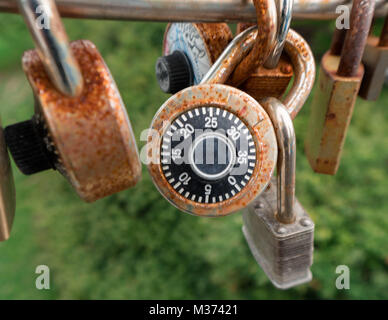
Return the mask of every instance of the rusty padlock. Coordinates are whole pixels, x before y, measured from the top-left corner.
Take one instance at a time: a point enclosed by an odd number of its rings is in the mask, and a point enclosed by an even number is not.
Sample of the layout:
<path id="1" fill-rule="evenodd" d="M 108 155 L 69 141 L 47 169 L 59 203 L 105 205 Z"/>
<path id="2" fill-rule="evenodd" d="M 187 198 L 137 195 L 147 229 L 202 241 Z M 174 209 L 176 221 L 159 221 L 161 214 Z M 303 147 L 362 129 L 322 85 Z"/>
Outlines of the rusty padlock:
<path id="1" fill-rule="evenodd" d="M 187 88 L 174 95 L 159 109 L 152 122 L 147 144 L 148 168 L 154 183 L 163 196 L 181 211 L 202 216 L 224 216 L 244 208 L 264 190 L 269 182 L 276 165 L 277 153 L 276 138 L 272 124 L 267 114 L 257 101 L 241 90 L 222 84 L 257 42 L 257 27 L 244 31 L 234 39 L 211 68 L 200 85 Z M 296 115 L 307 98 L 313 84 L 315 67 L 311 52 L 306 42 L 291 29 L 285 46 L 295 67 L 296 73 L 295 81 L 285 101 L 288 110 L 292 117 Z"/>
<path id="2" fill-rule="evenodd" d="M 365 73 L 360 87 L 359 96 L 367 100 L 377 100 L 379 97 L 384 84 L 386 70 L 388 70 L 388 16 L 387 16 L 379 38 L 372 36 L 368 37 L 362 61 L 365 68 Z"/>
<path id="3" fill-rule="evenodd" d="M 282 51 L 291 22 L 293 5 L 293 0 L 277 0 L 276 4 L 278 20 L 276 39 L 269 57 L 264 65 L 259 66 L 250 76 L 246 81 L 239 86 L 240 89 L 246 92 L 257 100 L 267 97 L 274 97 L 281 98 L 285 92 L 293 76 L 293 69 L 292 64 L 286 52 Z M 239 23 L 237 27 L 237 32 L 239 33 L 251 26 L 251 24 L 245 23 Z"/>
<path id="4" fill-rule="evenodd" d="M 35 96 L 35 113 L 31 120 L 8 126 L 5 130 L 6 142 L 18 168 L 25 174 L 30 174 L 51 168 L 59 171 L 70 183 L 83 200 L 90 202 L 134 186 L 141 177 L 141 167 L 136 144 L 127 113 L 116 85 L 103 59 L 94 45 L 89 41 L 83 40 L 75 41 L 69 44 L 54 1 L 50 0 L 21 1 L 20 9 L 34 38 L 37 49 L 25 52 L 22 61 L 23 67 Z M 38 6 L 44 8 L 50 27 L 39 29 L 36 24 Z"/>
<path id="5" fill-rule="evenodd" d="M 319 81 L 312 103 L 307 136 L 305 142 L 306 154 L 311 166 L 315 172 L 334 175 L 337 171 L 340 163 L 340 159 L 348 128 L 364 72 L 364 67 L 360 64 L 374 11 L 374 1 L 354 0 L 351 14 L 351 24 L 344 41 L 338 40 L 344 34 L 344 30 L 336 30 L 331 50 L 324 55 L 321 62 Z"/>
<path id="6" fill-rule="evenodd" d="M 268 277 L 277 288 L 286 289 L 310 281 L 312 277 L 310 267 L 312 265 L 313 251 L 314 224 L 295 196 L 296 143 L 295 132 L 291 117 L 282 103 L 275 98 L 268 98 L 260 101 L 270 117 L 275 129 L 279 151 L 277 163 L 277 179 L 272 178 L 270 186 L 243 211 L 243 233 L 253 255 Z"/>
<path id="7" fill-rule="evenodd" d="M 225 48 L 232 39 L 232 33 L 226 23 L 171 23 L 167 25 L 164 37 L 163 46 L 163 56 L 158 59 L 155 66 L 156 76 L 159 85 L 163 92 L 174 94 L 182 89 L 195 84 L 199 84 L 203 77 Z"/>

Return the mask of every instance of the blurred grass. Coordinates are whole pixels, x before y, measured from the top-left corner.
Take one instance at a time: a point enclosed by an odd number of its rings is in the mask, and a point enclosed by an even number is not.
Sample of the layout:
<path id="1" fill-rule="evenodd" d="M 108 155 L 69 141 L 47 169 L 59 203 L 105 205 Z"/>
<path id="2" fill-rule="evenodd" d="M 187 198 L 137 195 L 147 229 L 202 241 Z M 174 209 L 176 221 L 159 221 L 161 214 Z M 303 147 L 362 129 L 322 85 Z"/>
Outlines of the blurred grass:
<path id="1" fill-rule="evenodd" d="M 25 178 L 15 170 L 17 197 L 17 213 L 11 240 L 0 244 L 0 299 L 12 298 L 43 299 L 155 299 L 159 298 L 196 299 L 305 299 L 357 299 L 388 298 L 388 252 L 386 244 L 388 237 L 388 137 L 386 133 L 388 122 L 388 91 L 386 87 L 379 101 L 375 103 L 358 100 L 347 139 L 340 169 L 335 177 L 314 174 L 308 164 L 303 151 L 310 101 L 305 106 L 295 121 L 298 142 L 297 167 L 297 196 L 316 223 L 316 235 L 313 271 L 314 279 L 311 283 L 286 291 L 280 291 L 273 288 L 252 257 L 241 233 L 241 215 L 237 214 L 221 219 L 203 219 L 180 213 L 167 202 L 155 189 L 145 169 L 142 180 L 137 187 L 90 204 L 82 203 L 61 176 L 52 171 Z M 113 74 L 124 99 L 137 137 L 148 127 L 155 112 L 168 96 L 160 92 L 154 78 L 154 63 L 160 52 L 165 24 L 155 23 L 65 20 L 70 39 L 88 38 L 97 45 Z M 19 16 L 0 14 L 0 99 L 2 122 L 6 125 L 29 118 L 33 111 L 33 98 L 20 65 L 20 59 L 24 50 L 32 47 L 32 42 Z M 314 28 L 320 31 L 310 36 L 314 54 L 318 57 L 328 48 L 332 26 L 324 22 L 297 23 L 299 29 L 309 34 Z M 51 290 L 44 292 L 35 289 L 35 266 L 45 264 L 50 267 L 52 276 Z M 351 290 L 339 291 L 335 288 L 335 267 L 341 264 L 349 265 L 351 272 Z"/>

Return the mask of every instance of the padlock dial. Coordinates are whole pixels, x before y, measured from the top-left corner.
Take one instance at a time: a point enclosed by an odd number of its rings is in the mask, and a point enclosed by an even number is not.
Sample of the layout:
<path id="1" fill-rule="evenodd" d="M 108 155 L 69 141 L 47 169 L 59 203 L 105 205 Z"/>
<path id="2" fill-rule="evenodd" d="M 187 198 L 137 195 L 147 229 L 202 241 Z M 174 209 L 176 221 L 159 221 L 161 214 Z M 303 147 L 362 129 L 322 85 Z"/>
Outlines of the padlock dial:
<path id="1" fill-rule="evenodd" d="M 242 91 L 222 84 L 204 84 L 184 89 L 171 97 L 159 110 L 153 120 L 148 138 L 147 151 L 148 168 L 154 183 L 167 200 L 184 212 L 202 216 L 224 216 L 244 208 L 264 190 L 268 183 L 276 165 L 277 153 L 277 142 L 272 124 L 267 114 L 257 101 Z"/>
<path id="2" fill-rule="evenodd" d="M 250 179 L 256 163 L 256 148 L 251 134 L 245 123 L 234 114 L 224 109 L 217 107 L 200 107 L 187 111 L 176 118 L 166 131 L 163 137 L 161 148 L 161 160 L 163 173 L 170 186 L 186 198 L 199 203 L 217 203 L 227 200 L 243 190 Z"/>
<path id="3" fill-rule="evenodd" d="M 212 65 L 233 37 L 232 33 L 229 27 L 226 23 L 169 23 L 165 32 L 163 46 L 163 55 L 166 56 L 170 55 L 175 51 L 179 51 L 185 54 L 190 62 L 193 79 L 193 84 L 199 84 Z"/>

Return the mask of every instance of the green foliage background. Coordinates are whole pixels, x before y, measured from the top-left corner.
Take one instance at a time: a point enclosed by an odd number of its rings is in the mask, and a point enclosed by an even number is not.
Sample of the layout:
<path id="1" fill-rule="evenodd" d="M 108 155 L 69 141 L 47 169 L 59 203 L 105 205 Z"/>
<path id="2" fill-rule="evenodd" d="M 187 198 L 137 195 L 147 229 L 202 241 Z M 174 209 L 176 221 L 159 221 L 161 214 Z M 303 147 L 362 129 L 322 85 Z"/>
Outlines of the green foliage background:
<path id="1" fill-rule="evenodd" d="M 295 121 L 298 141 L 297 168 L 297 196 L 316 223 L 315 251 L 312 282 L 287 291 L 275 290 L 252 257 L 241 232 L 241 215 L 237 214 L 221 219 L 205 219 L 183 214 L 168 204 L 156 190 L 144 167 L 142 180 L 136 187 L 91 204 L 82 203 L 61 176 L 53 171 L 25 178 L 14 168 L 17 193 L 17 213 L 11 240 L 0 244 L 0 299 L 7 299 L 173 299 L 373 299 L 388 299 L 388 135 L 388 90 L 386 87 L 378 103 L 358 101 L 347 139 L 340 169 L 335 177 L 313 174 L 304 155 L 303 144 L 310 107 L 308 102 Z M 168 96 L 161 93 L 154 78 L 154 63 L 160 52 L 165 24 L 155 23 L 65 20 L 70 39 L 89 38 L 98 46 L 115 78 L 127 107 L 137 137 L 148 127 L 155 112 Z M 30 118 L 33 111 L 33 97 L 20 65 L 20 58 L 24 50 L 34 47 L 20 16 L 0 14 L 0 109 L 3 126 Z M 329 47 L 332 23 L 316 22 L 295 24 L 301 30 L 310 33 L 312 49 L 318 57 Z M 35 289 L 35 267 L 41 264 L 49 265 L 52 274 L 51 290 L 39 291 Z M 336 265 L 349 265 L 351 272 L 351 289 L 340 291 L 335 288 Z"/>

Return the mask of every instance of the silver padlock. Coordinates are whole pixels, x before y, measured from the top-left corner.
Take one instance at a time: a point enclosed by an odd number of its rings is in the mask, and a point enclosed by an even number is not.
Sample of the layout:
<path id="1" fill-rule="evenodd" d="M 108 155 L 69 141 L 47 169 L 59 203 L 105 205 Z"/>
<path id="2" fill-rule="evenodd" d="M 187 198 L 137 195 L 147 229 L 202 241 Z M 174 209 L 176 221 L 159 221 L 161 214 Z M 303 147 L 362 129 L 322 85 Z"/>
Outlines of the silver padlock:
<path id="1" fill-rule="evenodd" d="M 253 256 L 271 281 L 277 288 L 286 289 L 309 281 L 313 278 L 310 269 L 313 259 L 314 224 L 295 196 L 296 139 L 292 120 L 287 110 L 281 102 L 274 98 L 268 98 L 260 102 L 267 112 L 275 129 L 278 147 L 277 174 L 277 181 L 273 177 L 267 189 L 246 208 L 243 213 L 243 232 Z"/>

